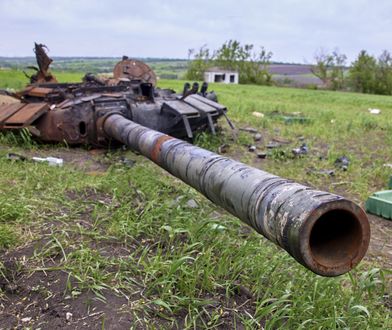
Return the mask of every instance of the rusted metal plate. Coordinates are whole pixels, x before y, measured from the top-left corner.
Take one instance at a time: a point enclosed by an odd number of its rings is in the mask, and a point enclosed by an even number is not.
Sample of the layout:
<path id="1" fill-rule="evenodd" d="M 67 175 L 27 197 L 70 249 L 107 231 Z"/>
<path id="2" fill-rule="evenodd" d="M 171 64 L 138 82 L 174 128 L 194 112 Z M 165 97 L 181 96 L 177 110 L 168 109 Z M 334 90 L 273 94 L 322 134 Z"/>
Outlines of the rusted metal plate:
<path id="1" fill-rule="evenodd" d="M 215 114 L 219 114 L 217 112 L 217 109 L 206 103 L 202 102 L 195 98 L 194 99 L 194 95 L 188 95 L 183 101 L 196 108 L 200 111 L 207 113 L 211 113 L 211 115 Z"/>
<path id="2" fill-rule="evenodd" d="M 126 78 L 133 80 L 137 79 L 143 82 L 150 83 L 155 86 L 156 84 L 157 78 L 153 70 L 146 64 L 140 61 L 131 59 L 124 59 L 116 64 L 113 71 L 113 76 L 115 79 Z"/>
<path id="3" fill-rule="evenodd" d="M 192 99 L 193 98 L 199 101 L 209 105 L 215 108 L 215 109 L 223 111 L 228 109 L 224 106 L 205 97 L 195 94 L 192 95 Z"/>
<path id="4" fill-rule="evenodd" d="M 117 93 L 103 93 L 102 95 L 103 97 L 107 97 L 122 98 L 123 96 L 123 94 Z"/>
<path id="5" fill-rule="evenodd" d="M 25 106 L 25 104 L 21 103 L 15 103 L 11 104 L 8 104 L 0 105 L 0 128 L 4 126 L 4 122 L 11 116 L 17 112 L 19 110 Z"/>
<path id="6" fill-rule="evenodd" d="M 49 105 L 46 103 L 33 103 L 29 104 L 25 104 L 12 115 L 6 119 L 3 123 L 3 128 L 22 128 L 28 126 L 38 118 L 49 110 Z"/>
<path id="7" fill-rule="evenodd" d="M 48 95 L 49 93 L 53 92 L 53 89 L 49 88 L 39 87 L 34 87 L 27 91 L 26 95 L 38 97 L 44 97 Z"/>
<path id="8" fill-rule="evenodd" d="M 178 100 L 179 101 L 168 101 L 164 102 L 163 107 L 167 106 L 169 109 L 173 111 L 182 115 L 185 115 L 189 117 L 199 117 L 200 115 L 198 111 L 193 107 L 182 101 Z"/>

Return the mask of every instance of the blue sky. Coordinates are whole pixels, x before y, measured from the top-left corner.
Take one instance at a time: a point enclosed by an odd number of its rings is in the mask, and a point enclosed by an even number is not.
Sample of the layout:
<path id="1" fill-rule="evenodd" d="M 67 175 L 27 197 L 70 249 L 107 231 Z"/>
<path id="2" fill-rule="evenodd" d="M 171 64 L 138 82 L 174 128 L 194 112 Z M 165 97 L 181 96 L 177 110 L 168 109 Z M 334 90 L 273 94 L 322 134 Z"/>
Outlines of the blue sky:
<path id="1" fill-rule="evenodd" d="M 33 42 L 37 41 L 45 44 L 49 47 L 51 56 L 120 56 L 124 54 L 136 57 L 167 57 L 186 58 L 189 48 L 198 48 L 206 43 L 211 50 L 219 47 L 225 40 L 236 39 L 243 43 L 251 43 L 257 46 L 261 45 L 273 53 L 273 60 L 290 62 L 311 63 L 316 52 L 322 48 L 329 52 L 336 48 L 353 60 L 361 49 L 367 49 L 371 54 L 378 55 L 385 49 L 392 51 L 392 1 L 365 1 L 305 0 L 301 1 L 287 0 L 264 1 L 248 0 L 208 1 L 202 0 L 194 1 L 116 0 L 118 1 L 80 0 L 55 1 L 47 0 L 0 0 L 0 56 L 25 56 L 32 55 Z"/>

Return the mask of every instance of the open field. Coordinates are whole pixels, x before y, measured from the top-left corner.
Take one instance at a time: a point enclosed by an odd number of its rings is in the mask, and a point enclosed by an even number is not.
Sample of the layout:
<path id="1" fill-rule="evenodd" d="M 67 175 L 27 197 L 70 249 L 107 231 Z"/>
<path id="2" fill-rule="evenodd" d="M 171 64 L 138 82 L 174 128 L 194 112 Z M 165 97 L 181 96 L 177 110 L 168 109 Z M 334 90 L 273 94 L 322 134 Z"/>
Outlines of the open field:
<path id="1" fill-rule="evenodd" d="M 24 88 L 29 82 L 29 79 L 24 75 L 23 71 L 19 70 L 9 69 L 0 69 L 0 88 L 6 89 L 7 88 L 15 89 L 16 90 Z M 74 72 L 76 73 L 71 72 L 53 71 L 54 76 L 55 75 L 59 82 L 80 82 L 84 74 L 80 72 Z M 28 71 L 27 69 L 28 74 L 33 74 L 32 70 Z"/>
<path id="2" fill-rule="evenodd" d="M 54 57 L 50 68 L 55 72 L 68 72 L 77 73 L 81 72 L 88 73 L 111 73 L 115 64 L 121 60 L 121 57 L 98 58 L 86 57 Z M 175 59 L 155 59 L 147 58 L 142 60 L 150 66 L 155 72 L 159 76 L 164 79 L 181 79 L 185 73 L 187 66 L 187 60 Z M 23 71 L 29 66 L 36 66 L 36 61 L 35 57 L 15 58 L 8 58 L 0 57 L 0 69 L 17 70 Z"/>
<path id="3" fill-rule="evenodd" d="M 272 75 L 274 81 L 279 85 L 305 88 L 310 87 L 322 87 L 322 81 L 311 73 L 311 65 L 299 64 L 291 64 L 271 63 L 269 66 L 269 71 Z M 111 73 L 116 63 L 122 59 L 120 57 L 116 58 L 70 57 L 54 57 L 50 68 L 55 72 L 60 72 L 60 80 L 61 78 L 61 73 L 68 73 L 77 74 L 81 72 L 98 73 Z M 161 79 L 183 79 L 187 69 L 188 61 L 179 59 L 158 59 L 148 58 L 142 60 L 148 64 Z M 17 83 L 17 78 L 25 78 L 21 72 L 29 66 L 36 66 L 35 57 L 13 58 L 8 58 L 0 57 L 0 75 L 2 75 L 1 68 L 8 70 L 12 70 L 12 75 Z"/>
<path id="4" fill-rule="evenodd" d="M 0 139 L 0 328 L 76 328 L 221 329 L 387 329 L 392 327 L 392 290 L 391 286 L 392 252 L 392 222 L 375 217 L 371 218 L 373 235 L 368 255 L 358 268 L 339 278 L 322 278 L 306 270 L 285 253 L 191 189 L 144 158 L 124 150 L 91 150 L 87 148 L 70 149 L 65 146 L 37 145 L 25 135 L 4 134 Z M 363 205 L 369 193 L 386 188 L 392 169 L 383 164 L 392 163 L 392 97 L 270 87 L 210 85 L 218 94 L 220 102 L 226 105 L 238 131 L 232 132 L 222 118 L 220 137 L 201 134 L 195 143 L 216 152 L 225 143 L 228 156 L 287 178 L 348 197 Z M 65 166 L 60 168 L 29 162 L 8 161 L 5 156 L 9 151 L 31 156 L 56 156 L 64 158 Z M 255 144 L 261 153 L 271 141 L 280 141 L 282 146 L 269 151 L 265 160 L 248 151 L 248 144 Z M 347 172 L 334 167 L 335 160 L 344 155 L 350 160 Z M 307 143 L 310 152 L 302 157 L 294 157 L 291 149 Z M 184 81 L 160 80 L 160 86 L 180 90 Z M 239 128 L 255 128 L 262 136 L 261 141 L 253 142 L 253 135 Z M 8 77 L 7 87 L 19 87 L 19 78 Z M 370 115 L 368 108 L 381 108 L 381 115 Z M 0 88 L 6 87 L 0 74 Z M 334 176 L 325 173 L 333 169 Z"/>

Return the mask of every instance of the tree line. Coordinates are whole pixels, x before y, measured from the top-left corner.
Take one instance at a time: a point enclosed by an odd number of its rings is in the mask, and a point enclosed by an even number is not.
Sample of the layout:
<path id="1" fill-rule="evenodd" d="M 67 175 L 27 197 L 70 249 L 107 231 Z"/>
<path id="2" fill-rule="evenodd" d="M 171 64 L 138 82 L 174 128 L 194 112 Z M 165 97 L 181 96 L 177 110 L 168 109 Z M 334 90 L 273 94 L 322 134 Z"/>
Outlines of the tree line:
<path id="1" fill-rule="evenodd" d="M 384 50 L 379 57 L 375 57 L 369 54 L 364 49 L 360 52 L 354 62 L 349 67 L 347 64 L 347 56 L 336 50 L 330 53 L 324 51 L 320 51 L 314 56 L 315 63 L 311 69 L 312 73 L 322 81 L 325 88 L 332 90 L 348 90 L 363 93 L 367 93 L 388 95 L 392 95 L 392 56 L 388 51 Z M 204 80 L 204 73 L 207 69 L 215 66 L 223 69 L 239 71 L 239 83 L 244 84 L 273 85 L 272 75 L 269 71 L 269 67 L 272 53 L 261 46 L 257 49 L 253 44 L 242 44 L 236 40 L 229 40 L 216 50 L 211 50 L 205 45 L 198 50 L 192 49 L 188 49 L 188 56 L 189 60 L 185 78 L 191 80 Z"/>
<path id="2" fill-rule="evenodd" d="M 366 50 L 362 50 L 349 68 L 346 66 L 347 56 L 336 51 L 331 53 L 319 52 L 315 57 L 316 63 L 312 68 L 312 73 L 322 81 L 326 88 L 333 90 L 349 90 L 362 93 L 366 93 L 386 95 L 392 95 L 392 55 L 385 49 L 380 56 L 376 57 L 369 54 Z"/>

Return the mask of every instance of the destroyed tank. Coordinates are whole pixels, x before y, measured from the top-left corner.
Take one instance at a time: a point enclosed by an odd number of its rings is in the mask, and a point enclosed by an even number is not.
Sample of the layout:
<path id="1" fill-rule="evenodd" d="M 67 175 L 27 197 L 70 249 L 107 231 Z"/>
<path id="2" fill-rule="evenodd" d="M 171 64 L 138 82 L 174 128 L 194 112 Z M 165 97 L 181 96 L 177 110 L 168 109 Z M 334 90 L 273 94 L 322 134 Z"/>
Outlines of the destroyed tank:
<path id="1" fill-rule="evenodd" d="M 224 116 L 229 123 L 233 127 L 226 113 L 226 107 L 218 103 L 214 92 L 208 92 L 208 84 L 204 83 L 200 86 L 196 82 L 191 85 L 186 83 L 182 92 L 178 94 L 169 89 L 161 89 L 156 87 L 157 77 L 150 67 L 141 61 L 130 59 L 125 56 L 114 68 L 112 78 L 101 78 L 87 73 L 81 83 L 58 83 L 54 75 L 49 72 L 49 66 L 52 61 L 46 54 L 44 45 L 35 43 L 35 51 L 38 67 L 30 67 L 38 72 L 29 77 L 31 84 L 24 89 L 12 95 L 20 100 L 20 103 L 0 107 L 0 129 L 9 130 L 27 128 L 33 136 L 45 142 L 65 142 L 70 145 L 79 145 L 84 144 L 96 146 L 107 146 L 110 140 L 95 128 L 95 122 L 99 120 L 109 112 L 115 111 L 127 118 L 147 127 L 178 137 L 192 139 L 196 132 L 207 131 L 216 134 L 216 124 L 219 117 Z"/>
<path id="2" fill-rule="evenodd" d="M 195 131 L 208 129 L 214 134 L 217 117 L 226 115 L 227 108 L 216 102 L 216 95 L 206 92 L 206 85 L 199 91 L 197 85 L 186 85 L 182 94 L 177 94 L 170 90 L 155 89 L 156 76 L 146 66 L 137 61 L 124 58 L 116 67 L 113 81 L 100 79 L 88 74 L 82 84 L 59 84 L 55 82 L 42 82 L 38 80 L 17 95 L 23 102 L 0 107 L 1 129 L 12 129 L 26 127 L 38 138 L 45 141 L 65 141 L 69 144 L 89 144 L 102 146 L 112 141 L 123 144 L 147 157 L 174 176 L 196 189 L 210 200 L 240 219 L 259 233 L 285 250 L 300 263 L 315 273 L 324 276 L 336 276 L 349 271 L 359 263 L 366 253 L 370 239 L 370 229 L 366 214 L 360 206 L 340 196 L 310 188 L 200 148 L 172 136 L 192 138 Z M 41 77 L 47 77 L 44 72 Z"/>

